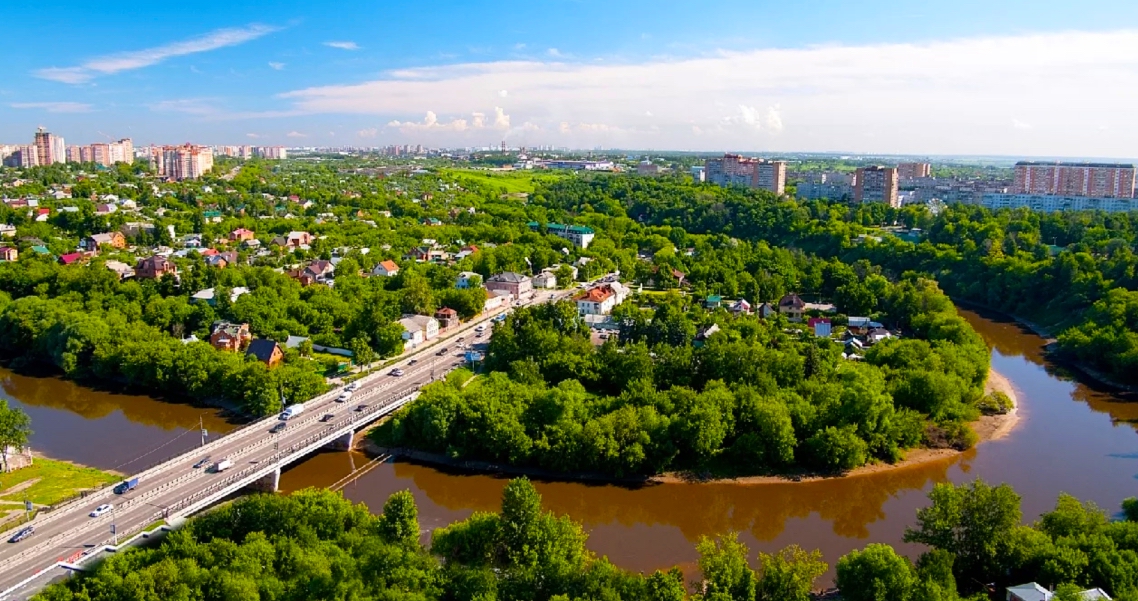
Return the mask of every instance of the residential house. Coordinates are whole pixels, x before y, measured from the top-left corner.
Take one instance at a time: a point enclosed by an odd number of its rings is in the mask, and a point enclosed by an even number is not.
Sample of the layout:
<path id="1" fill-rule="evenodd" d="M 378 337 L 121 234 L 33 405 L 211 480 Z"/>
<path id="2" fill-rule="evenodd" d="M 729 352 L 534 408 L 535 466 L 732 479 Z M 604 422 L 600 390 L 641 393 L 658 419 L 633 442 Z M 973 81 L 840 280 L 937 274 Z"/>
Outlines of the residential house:
<path id="1" fill-rule="evenodd" d="M 420 246 L 410 250 L 404 258 L 418 262 L 444 263 L 449 260 L 450 256 L 445 250 L 435 248 L 427 246 Z"/>
<path id="2" fill-rule="evenodd" d="M 34 215 L 35 215 L 34 220 L 37 222 L 45 222 L 49 219 L 51 210 L 47 208 L 39 208 L 35 210 Z"/>
<path id="3" fill-rule="evenodd" d="M 772 304 L 764 302 L 757 308 L 756 313 L 761 318 L 765 319 L 777 313 L 777 310 Z"/>
<path id="4" fill-rule="evenodd" d="M 437 321 L 441 329 L 448 329 L 459 326 L 460 322 L 457 312 L 453 309 L 446 307 L 442 307 L 435 312 L 434 317 Z"/>
<path id="5" fill-rule="evenodd" d="M 208 288 L 197 292 L 191 296 L 190 303 L 199 303 L 203 302 L 212 306 L 216 305 L 216 293 L 215 288 Z M 245 287 L 235 287 L 229 290 L 230 303 L 236 302 L 238 298 L 251 291 Z"/>
<path id="6" fill-rule="evenodd" d="M 120 281 L 135 276 L 135 271 L 133 267 L 123 262 L 115 260 L 107 260 L 104 264 L 107 269 L 115 273 Z"/>
<path id="7" fill-rule="evenodd" d="M 234 352 L 239 352 L 251 343 L 252 335 L 248 324 L 244 323 L 238 324 L 223 321 L 213 322 L 211 329 L 210 345 L 219 350 Z"/>
<path id="8" fill-rule="evenodd" d="M 801 322 L 806 308 L 806 304 L 796 293 L 790 293 L 781 298 L 778 304 L 778 312 L 788 317 L 791 322 Z"/>
<path id="9" fill-rule="evenodd" d="M 118 207 L 113 204 L 103 204 L 101 203 L 96 205 L 95 215 L 100 216 L 106 216 L 115 213 Z"/>
<path id="10" fill-rule="evenodd" d="M 103 246 L 109 246 L 118 249 L 125 248 L 127 244 L 125 237 L 121 232 L 117 231 L 95 234 L 80 240 L 80 248 L 86 251 L 96 251 Z"/>
<path id="11" fill-rule="evenodd" d="M 5 237 L 14 237 L 17 232 L 16 226 L 9 224 L 0 224 L 0 236 Z"/>
<path id="12" fill-rule="evenodd" d="M 4 246 L 5 247 L 0 247 L 0 261 L 9 262 L 18 260 L 18 252 L 17 248 Z"/>
<path id="13" fill-rule="evenodd" d="M 475 272 L 466 271 L 459 274 L 455 287 L 458 289 L 467 289 L 480 287 L 482 283 L 482 276 Z"/>
<path id="14" fill-rule="evenodd" d="M 399 274 L 399 267 L 393 260 L 385 260 L 378 263 L 372 270 L 372 275 L 384 277 L 393 277 Z"/>
<path id="15" fill-rule="evenodd" d="M 300 286 L 311 286 L 315 283 L 325 283 L 325 285 L 331 285 L 332 280 L 336 273 L 336 266 L 330 261 L 321 260 L 310 263 L 302 270 L 291 273 L 292 277 L 297 279 L 300 282 Z"/>
<path id="16" fill-rule="evenodd" d="M 1006 601 L 1051 601 L 1056 596 L 1053 592 L 1034 582 L 1006 588 Z M 1111 597 L 1106 592 L 1099 588 L 1095 588 L 1079 592 L 1080 601 L 1096 601 L 1103 600 L 1110 601 Z"/>
<path id="17" fill-rule="evenodd" d="M 429 217 L 421 220 L 421 224 L 427 226 L 441 226 L 442 222 L 438 219 L 433 217 Z"/>
<path id="18" fill-rule="evenodd" d="M 677 280 L 677 286 L 682 287 L 685 282 L 686 274 L 675 269 L 671 269 L 672 276 Z"/>
<path id="19" fill-rule="evenodd" d="M 514 299 L 516 300 L 532 291 L 533 285 L 531 278 L 515 272 L 503 272 L 492 276 L 484 283 L 484 287 L 489 291 L 494 290 L 503 290 L 509 292 Z"/>
<path id="20" fill-rule="evenodd" d="M 513 297 L 509 291 L 505 290 L 487 290 L 487 298 L 484 304 L 484 312 L 492 311 L 508 305 L 512 301 Z"/>
<path id="21" fill-rule="evenodd" d="M 244 228 L 239 228 L 232 231 L 229 235 L 229 240 L 232 242 L 243 242 L 256 239 L 254 231 Z"/>
<path id="22" fill-rule="evenodd" d="M 412 348 L 437 337 L 439 332 L 439 323 L 435 318 L 422 315 L 405 315 L 398 323 L 404 328 L 403 339 L 406 348 Z"/>
<path id="23" fill-rule="evenodd" d="M 269 339 L 256 339 L 251 341 L 246 351 L 246 355 L 251 355 L 271 369 L 277 365 L 283 360 L 284 356 L 283 352 L 278 343 Z"/>
<path id="24" fill-rule="evenodd" d="M 168 274 L 177 275 L 177 269 L 176 265 L 165 257 L 157 255 L 141 260 L 136 266 L 136 277 L 139 279 L 159 279 Z"/>
<path id="25" fill-rule="evenodd" d="M 849 331 L 861 335 L 866 335 L 871 328 L 871 320 L 867 317 L 851 316 L 847 318 L 847 327 Z"/>
<path id="26" fill-rule="evenodd" d="M 708 340 L 713 334 L 720 332 L 720 328 L 718 324 L 710 324 L 710 326 L 700 329 L 697 333 L 695 340 L 697 346 L 700 346 Z"/>
<path id="27" fill-rule="evenodd" d="M 889 331 L 883 328 L 875 328 L 866 333 L 866 339 L 869 344 L 874 344 L 893 337 Z"/>
<path id="28" fill-rule="evenodd" d="M 533 287 L 536 289 L 555 289 L 557 286 L 557 277 L 551 269 L 544 270 L 533 278 Z"/>
<path id="29" fill-rule="evenodd" d="M 275 246 L 290 248 L 306 248 L 311 245 L 314 238 L 310 233 L 303 231 L 291 231 L 287 235 L 274 237 L 271 244 Z"/>
<path id="30" fill-rule="evenodd" d="M 611 285 L 606 284 L 595 287 L 582 292 L 573 298 L 577 305 L 578 315 L 607 315 L 618 304 L 616 293 Z"/>
<path id="31" fill-rule="evenodd" d="M 240 243 L 241 248 L 250 249 L 260 248 L 261 244 L 260 240 L 254 238 L 252 239 L 246 240 Z"/>
<path id="32" fill-rule="evenodd" d="M 832 329 L 832 321 L 828 318 L 810 318 L 807 322 L 808 327 L 811 329 L 816 337 L 825 338 L 831 337 Z"/>
<path id="33" fill-rule="evenodd" d="M 704 305 L 706 309 L 712 309 L 719 308 L 722 304 L 722 297 L 719 295 L 709 295 L 705 300 Z"/>
<path id="34" fill-rule="evenodd" d="M 752 307 L 750 303 L 744 299 L 740 299 L 732 304 L 727 308 L 731 313 L 737 316 L 752 313 Z"/>
<path id="35" fill-rule="evenodd" d="M 87 258 L 85 254 L 80 252 L 73 253 L 68 253 L 60 256 L 58 260 L 62 265 L 69 265 L 81 262 Z"/>
<path id="36" fill-rule="evenodd" d="M 148 234 L 152 234 L 156 231 L 156 227 L 153 223 L 136 221 L 134 222 L 127 222 L 122 225 L 119 230 L 125 237 L 134 238 L 144 233 Z"/>

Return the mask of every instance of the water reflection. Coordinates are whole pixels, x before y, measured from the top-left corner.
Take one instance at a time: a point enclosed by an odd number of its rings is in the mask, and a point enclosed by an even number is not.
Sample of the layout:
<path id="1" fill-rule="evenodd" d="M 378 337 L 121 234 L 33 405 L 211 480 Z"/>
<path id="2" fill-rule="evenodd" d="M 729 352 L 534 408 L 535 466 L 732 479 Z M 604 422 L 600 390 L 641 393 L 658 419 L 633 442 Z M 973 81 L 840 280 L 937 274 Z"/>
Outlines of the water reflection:
<path id="1" fill-rule="evenodd" d="M 10 406 L 20 407 L 30 415 L 34 432 L 30 442 L 33 450 L 48 456 L 105 469 L 134 472 L 200 445 L 199 422 L 213 436 L 226 434 L 237 426 L 224 418 L 219 410 L 180 403 L 166 402 L 150 397 L 87 388 L 55 376 L 26 375 L 0 367 L 0 393 Z"/>

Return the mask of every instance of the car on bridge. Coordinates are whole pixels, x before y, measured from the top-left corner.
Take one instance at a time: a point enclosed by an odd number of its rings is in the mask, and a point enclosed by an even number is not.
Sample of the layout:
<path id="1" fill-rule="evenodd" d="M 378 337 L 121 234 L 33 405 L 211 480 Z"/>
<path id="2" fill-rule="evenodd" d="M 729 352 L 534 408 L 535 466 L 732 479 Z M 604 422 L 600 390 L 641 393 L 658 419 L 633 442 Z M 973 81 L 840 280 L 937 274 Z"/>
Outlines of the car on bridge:
<path id="1" fill-rule="evenodd" d="M 359 404 L 355 409 L 356 412 L 362 412 L 366 410 L 369 406 L 370 405 L 364 404 Z"/>
<path id="2" fill-rule="evenodd" d="M 345 402 L 351 399 L 353 393 L 350 391 L 344 391 L 337 397 L 336 402 Z"/>
<path id="3" fill-rule="evenodd" d="M 103 504 L 99 506 L 89 513 L 89 517 L 96 518 L 101 516 L 113 509 L 113 505 L 108 503 L 109 504 Z"/>
<path id="4" fill-rule="evenodd" d="M 390 375 L 398 377 L 403 376 L 405 372 L 401 369 L 399 368 L 398 368 L 391 370 Z"/>
<path id="5" fill-rule="evenodd" d="M 359 381 L 354 381 L 349 383 L 345 390 L 349 392 L 353 392 L 359 389 L 360 385 Z"/>
<path id="6" fill-rule="evenodd" d="M 34 534 L 35 530 L 34 526 L 29 526 L 22 529 L 15 533 L 15 535 L 10 538 L 8 542 L 11 543 L 17 543 L 25 539 Z"/>
<path id="7" fill-rule="evenodd" d="M 271 434 L 276 434 L 282 432 L 287 426 L 287 422 L 282 422 L 277 423 L 270 431 Z"/>
<path id="8" fill-rule="evenodd" d="M 418 363 L 418 359 L 412 359 L 408 362 L 408 366 L 410 366 L 414 365 Z"/>
<path id="9" fill-rule="evenodd" d="M 335 416 L 331 413 L 328 413 L 324 415 L 320 418 L 321 423 L 322 422 L 327 422 L 332 420 Z"/>
<path id="10" fill-rule="evenodd" d="M 192 465 L 193 469 L 199 469 L 206 466 L 210 463 L 211 458 L 210 456 L 206 456 Z"/>
<path id="11" fill-rule="evenodd" d="M 449 349 L 446 347 L 442 347 L 437 353 L 436 351 L 436 356 L 443 356 L 447 353 Z"/>

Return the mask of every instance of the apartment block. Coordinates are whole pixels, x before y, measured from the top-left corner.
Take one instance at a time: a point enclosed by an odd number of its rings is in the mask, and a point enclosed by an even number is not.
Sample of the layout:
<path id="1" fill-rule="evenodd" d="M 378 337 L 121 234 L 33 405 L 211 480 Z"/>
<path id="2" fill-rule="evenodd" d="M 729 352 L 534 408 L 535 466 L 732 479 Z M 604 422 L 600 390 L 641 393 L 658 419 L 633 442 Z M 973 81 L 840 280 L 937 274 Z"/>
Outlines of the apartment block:
<path id="1" fill-rule="evenodd" d="M 897 167 L 898 173 L 898 177 L 902 180 L 908 180 L 920 178 L 926 178 L 931 177 L 931 164 L 920 162 L 899 163 Z"/>
<path id="2" fill-rule="evenodd" d="M 856 203 L 875 202 L 882 202 L 894 207 L 899 207 L 898 186 L 898 168 L 879 166 L 857 168 L 855 177 L 854 190 L 854 199 Z"/>
<path id="3" fill-rule="evenodd" d="M 786 175 L 786 163 L 781 161 L 772 161 L 756 158 L 750 158 L 732 154 L 726 154 L 721 158 L 708 159 L 705 163 L 704 171 L 705 180 L 722 187 L 738 186 L 766 190 L 782 195 L 785 191 Z"/>
<path id="4" fill-rule="evenodd" d="M 56 163 L 61 163 L 66 161 L 66 146 L 63 138 L 54 135 L 40 127 L 35 134 L 34 141 L 34 146 L 37 165 L 50 165 Z"/>
<path id="5" fill-rule="evenodd" d="M 149 160 L 160 176 L 173 180 L 195 179 L 200 177 L 214 167 L 212 148 L 188 144 L 177 146 L 165 146 L 161 147 L 151 146 L 148 150 Z"/>
<path id="6" fill-rule="evenodd" d="M 1012 194 L 1034 194 L 1100 198 L 1133 198 L 1135 194 L 1135 168 L 1133 164 L 1089 163 L 1048 163 L 1023 161 L 1016 164 Z"/>

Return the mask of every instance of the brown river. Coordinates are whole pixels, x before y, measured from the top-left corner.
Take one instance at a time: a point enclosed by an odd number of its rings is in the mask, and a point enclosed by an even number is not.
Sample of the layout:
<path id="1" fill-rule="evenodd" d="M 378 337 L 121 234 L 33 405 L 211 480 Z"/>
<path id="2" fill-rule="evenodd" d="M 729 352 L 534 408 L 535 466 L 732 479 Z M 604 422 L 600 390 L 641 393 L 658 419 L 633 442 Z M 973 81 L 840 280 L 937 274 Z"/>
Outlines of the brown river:
<path id="1" fill-rule="evenodd" d="M 547 508 L 581 522 L 590 534 L 588 547 L 623 567 L 641 572 L 678 565 L 690 571 L 697 557 L 694 546 L 701 536 L 737 531 L 752 550 L 772 551 L 793 543 L 822 550 L 831 567 L 844 553 L 872 542 L 887 542 L 913 555 L 917 549 L 900 541 L 935 482 L 981 479 L 1012 484 L 1022 497 L 1026 521 L 1051 508 L 1059 492 L 1068 492 L 1115 512 L 1123 498 L 1138 495 L 1138 403 L 1123 403 L 1119 397 L 1078 381 L 1043 358 L 1044 340 L 1001 318 L 961 311 L 992 347 L 992 367 L 1012 381 L 1020 400 L 1020 422 L 1006 438 L 985 443 L 962 455 L 910 467 L 849 478 L 813 482 L 743 485 L 729 483 L 652 485 L 641 487 L 554 482 L 538 482 Z M 213 411 L 138 397 L 94 392 L 54 378 L 28 378 L 2 371 L 4 395 L 32 413 L 36 449 L 44 454 L 106 468 L 138 469 L 198 443 L 197 422 L 201 416 L 212 433 L 232 428 Z M 417 499 L 422 525 L 428 531 L 479 511 L 497 510 L 505 479 L 488 475 L 455 473 L 405 462 L 384 463 L 347 485 L 343 494 L 378 511 L 389 493 L 409 488 Z M 285 472 L 281 484 L 286 492 L 310 486 L 329 486 L 369 461 L 360 453 L 327 452 L 315 456 Z M 140 452 L 150 455 L 130 462 Z"/>

